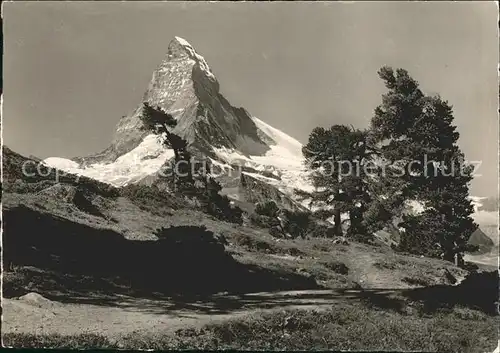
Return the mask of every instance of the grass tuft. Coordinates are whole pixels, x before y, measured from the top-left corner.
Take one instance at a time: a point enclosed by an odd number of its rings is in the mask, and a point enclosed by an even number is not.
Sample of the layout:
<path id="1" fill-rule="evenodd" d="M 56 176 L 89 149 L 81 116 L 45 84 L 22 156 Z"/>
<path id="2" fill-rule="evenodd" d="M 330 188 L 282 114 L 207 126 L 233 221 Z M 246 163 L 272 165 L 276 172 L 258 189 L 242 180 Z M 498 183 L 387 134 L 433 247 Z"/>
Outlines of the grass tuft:
<path id="1" fill-rule="evenodd" d="M 492 317 L 476 311 L 466 310 L 457 310 L 449 312 L 441 312 L 431 317 L 420 315 L 408 315 L 365 307 L 361 304 L 337 306 L 328 311 L 289 310 L 232 320 L 199 328 L 180 329 L 173 334 L 159 334 L 146 336 L 135 334 L 126 336 L 118 342 L 113 342 L 99 335 L 85 334 L 74 336 L 65 336 L 55 335 L 41 336 L 11 333 L 4 335 L 4 345 L 16 347 L 81 349 L 94 348 L 146 349 L 161 350 L 180 349 L 215 350 L 228 349 L 249 350 L 371 350 L 446 352 L 478 352 L 493 351 L 498 341 L 498 317 Z"/>

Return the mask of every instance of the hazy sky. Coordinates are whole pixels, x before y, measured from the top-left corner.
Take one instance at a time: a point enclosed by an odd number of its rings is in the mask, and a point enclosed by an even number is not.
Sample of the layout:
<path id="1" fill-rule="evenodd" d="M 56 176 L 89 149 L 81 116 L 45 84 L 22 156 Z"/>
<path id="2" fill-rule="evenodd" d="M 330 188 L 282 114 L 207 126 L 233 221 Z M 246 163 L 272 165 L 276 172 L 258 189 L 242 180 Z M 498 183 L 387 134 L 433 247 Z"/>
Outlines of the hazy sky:
<path id="1" fill-rule="evenodd" d="M 250 113 L 304 142 L 312 128 L 319 125 L 350 124 L 362 128 L 367 126 L 375 108 L 380 102 L 384 87 L 376 72 L 383 65 L 406 68 L 427 93 L 438 93 L 454 106 L 455 121 L 461 134 L 460 144 L 469 160 L 482 160 L 481 175 L 473 182 L 472 193 L 483 196 L 496 195 L 498 180 L 498 87 L 497 70 L 498 58 L 497 19 L 498 9 L 494 2 L 419 3 L 415 2 L 358 3 L 294 2 L 231 3 L 135 2 L 4 2 L 4 82 L 3 133 L 5 145 L 24 155 L 73 157 L 97 152 L 109 146 L 116 123 L 138 105 L 154 70 L 165 54 L 170 41 L 175 35 L 185 38 L 205 57 L 221 84 L 221 91 L 233 105 L 245 107 Z"/>

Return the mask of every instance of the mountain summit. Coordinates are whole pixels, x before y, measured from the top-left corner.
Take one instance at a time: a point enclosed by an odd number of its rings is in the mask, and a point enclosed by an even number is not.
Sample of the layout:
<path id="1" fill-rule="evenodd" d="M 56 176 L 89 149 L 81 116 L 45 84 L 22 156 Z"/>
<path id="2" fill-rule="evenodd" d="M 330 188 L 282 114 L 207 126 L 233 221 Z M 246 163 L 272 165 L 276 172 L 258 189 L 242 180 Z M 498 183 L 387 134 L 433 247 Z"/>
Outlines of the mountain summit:
<path id="1" fill-rule="evenodd" d="M 174 132 L 188 141 L 190 145 L 206 153 L 210 152 L 212 146 L 231 148 L 237 148 L 245 154 L 266 151 L 266 144 L 258 136 L 256 127 L 247 111 L 242 108 L 234 108 L 219 92 L 219 83 L 204 58 L 185 40 L 176 36 L 170 43 L 165 58 L 153 73 L 152 78 L 140 104 L 129 116 L 123 118 L 119 123 L 111 147 L 96 157 L 102 160 L 109 162 L 136 147 L 147 133 L 141 129 L 142 102 L 148 102 L 151 106 L 158 107 L 174 116 L 179 122 Z"/>
<path id="2" fill-rule="evenodd" d="M 229 166 L 236 163 L 259 172 L 266 171 L 274 174 L 275 178 L 270 181 L 274 186 L 294 188 L 301 183 L 303 171 L 301 145 L 298 141 L 249 114 L 245 109 L 232 106 L 220 92 L 218 80 L 206 61 L 185 39 L 174 37 L 169 44 L 167 52 L 163 60 L 153 73 L 152 78 L 139 104 L 133 112 L 119 121 L 112 143 L 106 150 L 95 155 L 71 160 L 54 157 L 49 158 L 44 161 L 48 165 L 74 173 L 83 175 L 118 186 L 137 182 L 159 170 L 166 160 L 173 156 L 173 151 L 166 149 L 158 143 L 156 136 L 145 130 L 141 119 L 143 102 L 148 102 L 151 106 L 160 108 L 174 117 L 178 122 L 173 132 L 186 139 L 192 151 L 211 157 L 215 161 Z M 257 173 L 253 177 L 265 179 Z"/>

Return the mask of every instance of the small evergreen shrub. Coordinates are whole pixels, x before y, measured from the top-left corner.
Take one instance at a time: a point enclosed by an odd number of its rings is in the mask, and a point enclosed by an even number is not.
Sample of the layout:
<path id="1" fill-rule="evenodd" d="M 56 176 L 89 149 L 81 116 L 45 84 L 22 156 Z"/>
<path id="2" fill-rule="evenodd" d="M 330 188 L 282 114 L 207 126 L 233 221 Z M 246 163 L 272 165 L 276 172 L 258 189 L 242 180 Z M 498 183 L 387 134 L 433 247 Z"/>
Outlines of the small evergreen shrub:
<path id="1" fill-rule="evenodd" d="M 271 217 L 276 217 L 279 210 L 279 209 L 275 201 L 272 200 L 264 202 L 260 202 L 256 204 L 255 212 L 256 214 Z"/>

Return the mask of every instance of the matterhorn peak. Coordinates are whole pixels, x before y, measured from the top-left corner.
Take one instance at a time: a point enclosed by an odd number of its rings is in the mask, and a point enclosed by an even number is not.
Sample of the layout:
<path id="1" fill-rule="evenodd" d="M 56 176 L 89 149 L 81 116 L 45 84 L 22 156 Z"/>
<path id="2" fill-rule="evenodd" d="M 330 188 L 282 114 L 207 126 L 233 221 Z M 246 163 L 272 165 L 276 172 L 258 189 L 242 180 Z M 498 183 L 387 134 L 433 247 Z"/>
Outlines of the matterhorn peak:
<path id="1" fill-rule="evenodd" d="M 185 39 L 178 36 L 174 36 L 174 40 L 173 38 L 172 42 L 175 42 L 182 46 L 190 48 L 194 50 L 194 47 Z"/>
<path id="2" fill-rule="evenodd" d="M 100 153 L 71 161 L 58 158 L 45 161 L 50 165 L 120 186 L 137 182 L 159 170 L 166 161 L 173 156 L 173 151 L 160 144 L 154 132 L 146 130 L 142 120 L 144 102 L 173 116 L 177 123 L 172 132 L 187 141 L 191 154 L 211 158 L 218 163 L 237 164 L 241 161 L 246 168 L 268 171 L 282 165 L 287 169 L 296 171 L 302 168 L 301 143 L 252 116 L 246 109 L 232 106 L 219 90 L 219 84 L 205 60 L 188 41 L 180 37 L 173 37 L 168 46 L 167 53 L 160 64 L 154 71 L 150 82 L 141 100 L 133 111 L 119 121 L 113 140 L 109 148 Z M 284 180 L 295 180 L 295 174 L 288 177 L 285 170 L 282 174 Z"/>
<path id="3" fill-rule="evenodd" d="M 183 38 L 174 35 L 174 39 L 172 39 L 168 47 L 168 52 L 166 61 L 170 61 L 174 58 L 185 59 L 192 62 L 192 64 L 196 64 L 207 77 L 212 80 L 217 81 L 214 75 L 204 57 L 197 53 L 195 49 L 188 41 Z"/>
<path id="4" fill-rule="evenodd" d="M 204 57 L 200 55 L 188 41 L 180 37 L 175 36 L 169 43 L 167 53 L 161 63 L 153 73 L 149 86 L 143 97 L 143 102 L 148 102 L 150 105 L 158 107 L 171 114 L 178 120 L 183 115 L 190 104 L 195 102 L 203 92 L 207 92 L 211 96 L 217 96 L 219 93 L 219 84 Z M 128 126 L 135 129 L 135 126 Z"/>
<path id="5" fill-rule="evenodd" d="M 186 40 L 185 39 L 178 36 L 174 36 L 174 40 L 178 42 L 179 44 L 192 47 L 190 43 Z"/>

